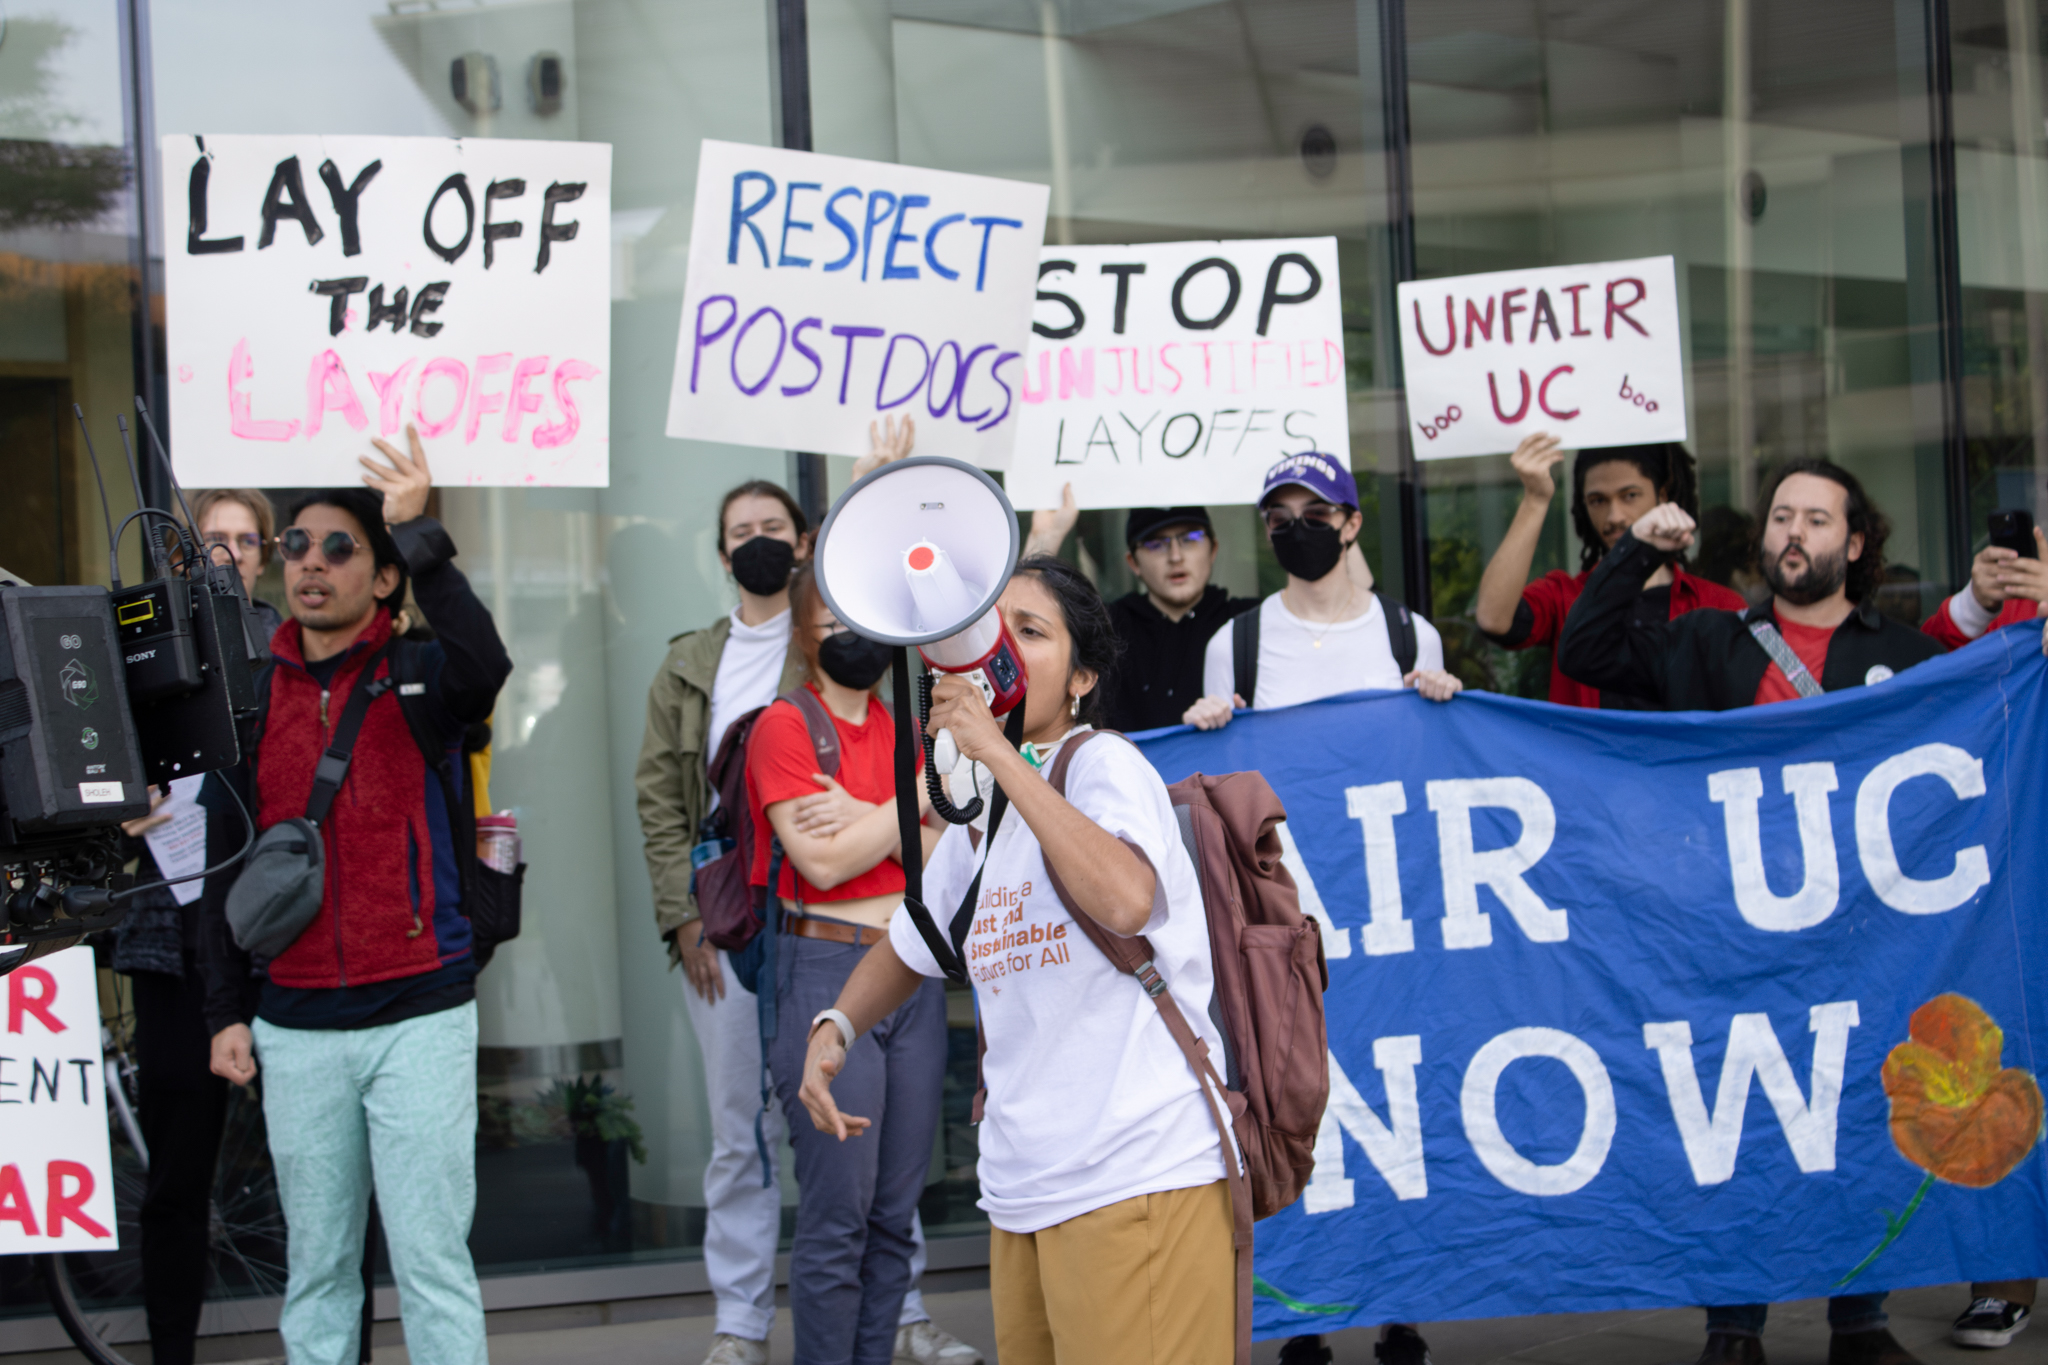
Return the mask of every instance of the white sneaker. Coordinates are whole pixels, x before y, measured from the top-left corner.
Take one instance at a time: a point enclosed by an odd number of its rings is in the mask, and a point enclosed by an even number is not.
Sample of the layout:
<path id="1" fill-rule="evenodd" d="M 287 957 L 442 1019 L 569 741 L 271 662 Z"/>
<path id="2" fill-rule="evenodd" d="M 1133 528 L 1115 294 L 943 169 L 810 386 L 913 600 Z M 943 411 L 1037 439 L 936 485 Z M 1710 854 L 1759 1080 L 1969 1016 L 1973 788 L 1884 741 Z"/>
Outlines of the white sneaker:
<path id="1" fill-rule="evenodd" d="M 926 1320 L 898 1328 L 893 1361 L 908 1362 L 912 1365 L 984 1365 L 984 1358 L 978 1350 Z"/>
<path id="2" fill-rule="evenodd" d="M 703 1365 L 767 1365 L 769 1355 L 766 1342 L 752 1340 L 729 1334 L 719 1333 L 714 1338 L 712 1348 Z"/>

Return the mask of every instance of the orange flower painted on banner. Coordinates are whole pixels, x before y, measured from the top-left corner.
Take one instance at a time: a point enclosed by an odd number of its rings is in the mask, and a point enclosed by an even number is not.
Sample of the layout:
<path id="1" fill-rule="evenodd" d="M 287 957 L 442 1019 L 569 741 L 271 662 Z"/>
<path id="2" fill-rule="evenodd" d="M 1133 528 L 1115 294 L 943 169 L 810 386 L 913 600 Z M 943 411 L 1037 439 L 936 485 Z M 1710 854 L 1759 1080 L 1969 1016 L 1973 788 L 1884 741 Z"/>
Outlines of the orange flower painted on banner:
<path id="1" fill-rule="evenodd" d="M 1890 1100 L 1890 1129 L 1897 1148 L 1909 1161 L 1943 1181 L 1971 1188 L 1986 1188 L 2000 1181 L 2024 1159 L 2043 1133 L 2043 1095 L 2034 1077 L 2023 1069 L 2001 1067 L 2003 1031 L 1976 1002 L 1952 992 L 1925 1003 L 1910 1016 L 1909 1039 L 1893 1049 L 1882 1070 L 1883 1086 Z"/>

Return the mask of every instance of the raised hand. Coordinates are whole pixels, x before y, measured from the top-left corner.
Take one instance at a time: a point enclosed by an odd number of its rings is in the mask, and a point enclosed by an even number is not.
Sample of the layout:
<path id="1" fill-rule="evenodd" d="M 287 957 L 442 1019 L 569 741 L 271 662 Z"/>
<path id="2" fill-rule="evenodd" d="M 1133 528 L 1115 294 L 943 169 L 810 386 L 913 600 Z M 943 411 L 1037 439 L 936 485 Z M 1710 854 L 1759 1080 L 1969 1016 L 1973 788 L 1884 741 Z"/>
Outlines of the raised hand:
<path id="1" fill-rule="evenodd" d="M 1058 509 L 1041 509 L 1034 512 L 1024 551 L 1026 557 L 1036 554 L 1056 555 L 1059 548 L 1078 521 L 1078 505 L 1070 482 L 1069 482 L 1063 485 L 1061 504 Z"/>
<path id="2" fill-rule="evenodd" d="M 851 478 L 856 481 L 877 469 L 905 458 L 911 453 L 915 438 L 914 421 L 907 415 L 900 418 L 890 415 L 882 418 L 880 422 L 870 421 L 870 451 L 856 461 Z"/>
<path id="3" fill-rule="evenodd" d="M 1637 540 L 1667 553 L 1674 553 L 1688 548 L 1694 542 L 1696 525 L 1694 519 L 1675 503 L 1659 503 L 1634 523 L 1630 530 Z"/>
<path id="4" fill-rule="evenodd" d="M 1527 495 L 1547 502 L 1555 493 L 1554 469 L 1565 457 L 1560 445 L 1560 438 L 1539 430 L 1526 435 L 1518 444 L 1511 456 L 1511 465 L 1520 479 Z"/>
<path id="5" fill-rule="evenodd" d="M 424 514 L 432 484 L 426 453 L 415 426 L 407 424 L 409 455 L 380 439 L 373 439 L 373 444 L 389 463 L 378 461 L 366 456 L 358 458 L 366 471 L 362 482 L 384 496 L 384 521 L 392 527 L 414 519 Z"/>

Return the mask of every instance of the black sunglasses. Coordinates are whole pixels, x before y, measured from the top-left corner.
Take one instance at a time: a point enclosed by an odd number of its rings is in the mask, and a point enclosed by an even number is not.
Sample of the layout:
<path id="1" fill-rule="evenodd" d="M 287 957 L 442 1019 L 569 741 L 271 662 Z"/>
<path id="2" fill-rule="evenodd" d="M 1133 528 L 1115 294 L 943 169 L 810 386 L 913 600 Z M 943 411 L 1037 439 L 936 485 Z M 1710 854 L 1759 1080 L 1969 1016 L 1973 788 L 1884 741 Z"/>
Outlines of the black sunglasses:
<path id="1" fill-rule="evenodd" d="M 352 534 L 337 530 L 328 533 L 318 542 L 322 555 L 329 565 L 339 567 L 347 563 L 359 549 L 365 548 Z M 296 563 L 302 560 L 315 543 L 311 534 L 302 528 L 292 527 L 277 536 L 275 542 L 281 556 L 288 562 Z"/>

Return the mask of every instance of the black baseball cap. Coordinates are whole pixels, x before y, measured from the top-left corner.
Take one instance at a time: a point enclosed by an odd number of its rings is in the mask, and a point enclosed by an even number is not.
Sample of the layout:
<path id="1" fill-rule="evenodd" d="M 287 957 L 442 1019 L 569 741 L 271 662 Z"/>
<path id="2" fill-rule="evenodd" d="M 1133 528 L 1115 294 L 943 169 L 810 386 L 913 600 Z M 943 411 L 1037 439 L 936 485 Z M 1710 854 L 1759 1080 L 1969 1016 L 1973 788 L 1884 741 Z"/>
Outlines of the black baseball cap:
<path id="1" fill-rule="evenodd" d="M 1126 531 L 1127 550 L 1135 548 L 1140 542 L 1167 527 L 1175 525 L 1196 525 L 1213 532 L 1212 520 L 1204 506 L 1184 506 L 1171 508 L 1146 507 L 1128 509 Z"/>

